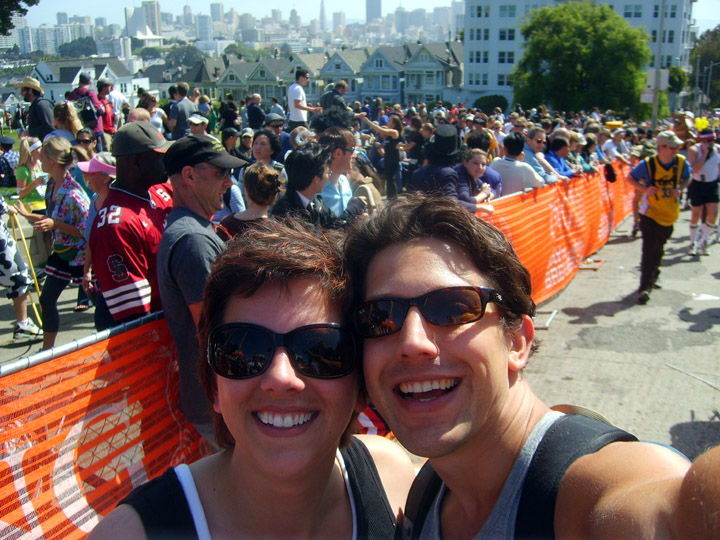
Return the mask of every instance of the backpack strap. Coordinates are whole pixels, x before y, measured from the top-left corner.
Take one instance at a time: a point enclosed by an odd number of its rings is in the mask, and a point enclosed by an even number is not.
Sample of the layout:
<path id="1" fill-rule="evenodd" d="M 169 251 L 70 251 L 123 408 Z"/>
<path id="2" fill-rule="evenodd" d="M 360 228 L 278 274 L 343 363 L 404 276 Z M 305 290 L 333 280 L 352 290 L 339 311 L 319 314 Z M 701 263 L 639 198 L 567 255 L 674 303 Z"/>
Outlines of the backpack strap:
<path id="1" fill-rule="evenodd" d="M 395 538 L 397 540 L 417 540 L 426 518 L 434 501 L 438 494 L 442 485 L 442 481 L 435 471 L 431 463 L 427 460 L 413 482 L 408 495 L 403 516 L 402 526 L 397 528 Z"/>
<path id="2" fill-rule="evenodd" d="M 347 472 L 355 508 L 357 524 L 357 538 L 371 540 L 386 540 L 394 536 L 397 523 L 393 512 L 387 499 L 381 480 L 371 456 L 366 446 L 358 439 L 353 437 L 349 446 L 341 451 Z"/>
<path id="3" fill-rule="evenodd" d="M 569 414 L 558 419 L 545 434 L 533 457 L 524 483 L 515 524 L 515 538 L 525 540 L 538 539 L 554 539 L 554 516 L 557 494 L 562 480 L 569 467 L 582 456 L 593 453 L 613 442 L 620 441 L 638 441 L 635 436 L 601 421 L 581 415 Z"/>

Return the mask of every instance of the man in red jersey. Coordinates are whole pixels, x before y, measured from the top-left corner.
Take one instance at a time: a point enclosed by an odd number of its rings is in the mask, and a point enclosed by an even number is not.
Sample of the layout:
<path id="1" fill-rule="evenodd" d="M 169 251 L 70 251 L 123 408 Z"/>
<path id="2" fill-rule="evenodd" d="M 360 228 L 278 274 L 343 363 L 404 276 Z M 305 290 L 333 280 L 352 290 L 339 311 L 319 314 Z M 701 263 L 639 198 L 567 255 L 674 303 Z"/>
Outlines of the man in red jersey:
<path id="1" fill-rule="evenodd" d="M 127 124 L 117 131 L 113 145 L 113 154 L 117 160 L 117 177 L 110 187 L 110 191 L 94 222 L 90 238 L 93 267 L 97 282 L 112 319 L 107 319 L 107 327 L 134 319 L 161 308 L 156 269 L 156 257 L 166 218 L 172 207 L 172 189 L 169 183 L 165 183 L 166 175 L 162 157 L 170 145 L 149 122 L 135 122 Z"/>

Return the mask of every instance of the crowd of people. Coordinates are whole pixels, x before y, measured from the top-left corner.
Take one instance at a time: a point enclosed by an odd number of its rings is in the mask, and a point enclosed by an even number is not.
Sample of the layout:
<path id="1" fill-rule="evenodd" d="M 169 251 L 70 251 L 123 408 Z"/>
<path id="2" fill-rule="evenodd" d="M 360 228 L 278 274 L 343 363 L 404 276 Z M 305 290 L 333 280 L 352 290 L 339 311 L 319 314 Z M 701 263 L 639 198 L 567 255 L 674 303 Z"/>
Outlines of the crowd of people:
<path id="1" fill-rule="evenodd" d="M 692 210 L 690 253 L 703 253 L 716 233 L 719 158 L 712 125 L 681 140 L 676 131 L 620 125 L 613 114 L 552 114 L 543 109 L 488 114 L 461 106 L 384 105 L 381 100 L 346 105 L 347 85 L 337 82 L 314 107 L 303 94 L 310 74 L 300 69 L 288 94 L 287 115 L 277 100 L 267 113 L 257 93 L 236 104 L 231 95 L 219 109 L 183 82 L 172 88 L 169 111 L 160 110 L 154 95 L 141 94 L 141 106 L 117 117 L 110 99 L 113 84 L 83 80 L 70 97 L 95 107 L 97 123 L 91 128 L 71 102 L 46 105 L 38 82 L 28 77 L 19 87 L 31 107 L 15 171 L 21 203 L 10 207 L 52 238 L 41 299 L 44 349 L 53 347 L 59 330 L 58 297 L 67 284 L 78 283 L 94 304 L 96 328 L 105 329 L 162 309 L 179 353 L 181 413 L 218 452 L 193 464 L 176 467 L 130 494 L 91 534 L 90 538 L 162 537 L 391 538 L 399 526 L 407 538 L 511 538 L 515 536 L 583 538 L 622 537 L 715 538 L 720 532 L 720 451 L 712 450 L 691 465 L 683 456 L 605 424 L 549 410 L 531 391 L 522 372 L 535 347 L 530 276 L 501 232 L 480 218 L 494 212 L 493 200 L 595 171 L 618 160 L 633 166 L 627 179 L 638 192 L 637 224 L 643 238 L 639 303 L 646 304 L 658 278 L 663 248 L 679 212 L 684 187 Z M 431 460 L 417 479 L 406 454 L 387 439 L 350 435 L 356 418 L 371 403 L 406 448 Z M 40 337 L 26 315 L 27 268 L 17 261 L 12 271 L 23 278 L 7 292 L 16 300 L 17 331 Z"/>

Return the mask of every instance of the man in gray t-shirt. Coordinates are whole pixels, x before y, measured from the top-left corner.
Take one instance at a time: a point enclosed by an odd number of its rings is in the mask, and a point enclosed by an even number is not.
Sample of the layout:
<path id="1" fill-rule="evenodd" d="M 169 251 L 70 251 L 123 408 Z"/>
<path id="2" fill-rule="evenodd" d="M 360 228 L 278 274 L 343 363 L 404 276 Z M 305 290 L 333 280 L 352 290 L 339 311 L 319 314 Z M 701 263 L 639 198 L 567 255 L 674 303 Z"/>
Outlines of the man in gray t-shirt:
<path id="1" fill-rule="evenodd" d="M 186 97 L 189 91 L 189 84 L 182 82 L 177 85 L 177 92 L 172 96 L 175 102 L 171 107 L 168 122 L 171 129 L 172 139 L 177 140 L 190 133 L 190 128 L 188 120 L 190 116 L 198 111 L 196 104 Z"/>
<path id="2" fill-rule="evenodd" d="M 214 434 L 208 401 L 198 379 L 196 367 L 199 357 L 196 330 L 202 308 L 203 289 L 213 261 L 224 248 L 224 244 L 214 232 L 210 218 L 223 207 L 222 195 L 232 184 L 230 170 L 244 165 L 245 161 L 228 154 L 219 141 L 204 135 L 190 135 L 174 143 L 165 156 L 165 166 L 173 188 L 173 210 L 168 216 L 158 252 L 158 282 L 166 319 L 176 345 L 179 357 L 181 410 L 185 416 L 209 442 L 214 443 Z"/>

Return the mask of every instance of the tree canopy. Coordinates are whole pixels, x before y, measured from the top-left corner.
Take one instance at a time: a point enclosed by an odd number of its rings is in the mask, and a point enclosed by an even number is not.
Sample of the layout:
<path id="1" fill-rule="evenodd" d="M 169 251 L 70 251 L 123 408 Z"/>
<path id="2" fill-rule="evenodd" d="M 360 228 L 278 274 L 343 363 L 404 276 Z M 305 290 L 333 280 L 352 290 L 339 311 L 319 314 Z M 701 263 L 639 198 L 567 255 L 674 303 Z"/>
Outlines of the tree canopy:
<path id="1" fill-rule="evenodd" d="M 696 46 L 693 50 L 690 57 L 690 61 L 693 71 L 691 78 L 691 85 L 694 86 L 697 80 L 704 92 L 707 82 L 706 76 L 710 75 L 709 70 L 705 71 L 713 63 L 720 62 L 720 24 L 713 29 L 706 31 L 700 36 Z M 710 94 L 711 102 L 710 108 L 716 107 L 720 107 L 720 65 L 714 65 L 712 71 Z M 699 78 L 697 78 L 698 58 L 700 58 L 699 69 Z"/>
<path id="2" fill-rule="evenodd" d="M 566 3 L 532 11 L 529 20 L 521 26 L 521 32 L 525 39 L 524 54 L 516 66 L 512 76 L 515 101 L 530 105 L 549 103 L 556 109 L 569 110 L 589 109 L 595 106 L 605 109 L 623 110 L 628 107 L 632 110 L 638 110 L 640 94 L 645 82 L 645 67 L 650 59 L 649 36 L 645 31 L 635 28 L 605 4 L 600 5 L 586 1 L 571 0 Z"/>
<path id="3" fill-rule="evenodd" d="M 170 64 L 193 66 L 199 61 L 203 60 L 206 56 L 205 54 L 194 46 L 190 45 L 178 46 L 172 48 L 166 57 L 166 62 Z"/>
<path id="4" fill-rule="evenodd" d="M 58 47 L 58 52 L 61 56 L 66 57 L 78 58 L 85 57 L 97 54 L 97 47 L 95 41 L 90 37 L 82 37 L 84 38 L 79 38 L 71 42 L 63 44 Z"/>
<path id="5" fill-rule="evenodd" d="M 40 0 L 0 0 L 0 35 L 9 35 L 14 27 L 12 20 L 13 11 L 21 15 L 26 15 L 27 11 L 27 7 L 33 6 L 38 4 Z"/>

